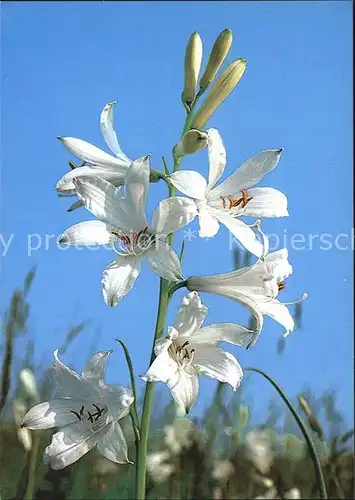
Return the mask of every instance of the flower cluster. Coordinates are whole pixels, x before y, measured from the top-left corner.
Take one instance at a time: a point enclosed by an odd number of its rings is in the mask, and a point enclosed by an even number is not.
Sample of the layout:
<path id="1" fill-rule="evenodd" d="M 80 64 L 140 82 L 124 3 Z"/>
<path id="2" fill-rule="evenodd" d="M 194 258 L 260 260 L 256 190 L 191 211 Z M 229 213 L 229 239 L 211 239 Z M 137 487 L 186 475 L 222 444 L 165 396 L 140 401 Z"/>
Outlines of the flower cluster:
<path id="1" fill-rule="evenodd" d="M 260 228 L 260 218 L 288 216 L 287 197 L 274 187 L 257 187 L 258 183 L 279 164 L 283 149 L 277 148 L 261 151 L 249 158 L 227 178 L 220 182 L 227 164 L 227 155 L 220 132 L 214 128 L 204 129 L 207 120 L 238 83 L 245 70 L 245 59 L 237 59 L 218 77 L 203 105 L 195 112 L 199 98 L 211 84 L 231 45 L 231 31 L 226 29 L 217 40 L 200 83 L 200 91 L 195 94 L 202 53 L 202 42 L 196 33 L 191 38 L 186 52 L 185 67 L 185 85 L 182 99 L 188 114 L 181 139 L 173 148 L 174 169 L 161 171 L 152 169 L 149 155 L 132 160 L 121 150 L 113 125 L 114 102 L 107 103 L 100 114 L 101 133 L 113 156 L 82 140 L 71 137 L 59 137 L 62 144 L 83 163 L 79 167 L 70 161 L 71 170 L 60 179 L 55 188 L 61 196 L 73 196 L 77 198 L 69 210 L 83 206 L 96 218 L 71 225 L 61 236 L 60 242 L 67 245 L 84 246 L 110 245 L 114 258 L 103 271 L 101 283 L 104 302 L 110 306 L 117 306 L 132 289 L 141 271 L 143 259 L 151 270 L 163 279 L 168 291 L 166 302 L 178 288 L 186 287 L 189 292 L 182 300 L 174 325 L 169 327 L 167 335 L 156 338 L 154 348 L 155 358 L 142 378 L 148 382 L 164 382 L 183 413 L 188 413 L 198 398 L 200 374 L 230 385 L 235 391 L 241 383 L 243 372 L 235 356 L 221 347 L 221 342 L 249 348 L 256 344 L 263 326 L 263 315 L 270 316 L 284 327 L 286 335 L 294 329 L 294 322 L 286 305 L 277 298 L 292 270 L 286 248 L 268 254 L 268 240 Z M 105 457 L 116 462 L 127 461 L 127 446 L 118 420 L 129 412 L 134 398 L 128 389 L 104 385 L 104 374 L 108 352 L 98 352 L 87 364 L 81 376 L 66 367 L 55 354 L 55 374 L 60 387 L 59 398 L 35 406 L 26 415 L 23 424 L 27 429 L 59 428 L 45 452 L 44 460 L 54 468 L 61 468 L 73 462 L 96 445 Z M 172 245 L 172 235 L 192 222 L 197 216 L 199 224 L 199 236 L 204 239 L 218 234 L 220 224 L 224 225 L 257 260 L 252 265 L 232 272 L 211 276 L 192 276 L 184 278 L 182 263 Z M 217 323 L 203 326 L 208 310 L 201 300 L 200 292 L 212 293 L 230 298 L 246 306 L 255 318 L 255 329 L 233 323 Z M 180 169 L 184 156 L 207 147 L 209 170 L 207 181 L 199 172 Z M 160 201 L 151 218 L 147 218 L 146 207 L 150 182 L 165 181 L 169 188 L 169 197 Z M 251 224 L 244 222 L 242 217 L 252 217 L 258 220 Z"/>

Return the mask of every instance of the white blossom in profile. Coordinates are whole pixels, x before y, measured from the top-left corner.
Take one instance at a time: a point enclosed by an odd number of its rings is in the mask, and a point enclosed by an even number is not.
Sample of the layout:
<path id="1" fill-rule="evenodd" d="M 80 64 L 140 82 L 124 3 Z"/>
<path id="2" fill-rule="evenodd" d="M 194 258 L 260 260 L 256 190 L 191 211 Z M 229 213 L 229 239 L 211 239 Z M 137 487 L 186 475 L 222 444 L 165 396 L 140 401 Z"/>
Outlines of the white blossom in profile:
<path id="1" fill-rule="evenodd" d="M 188 277 L 186 286 L 190 290 L 211 293 L 224 296 L 232 299 L 246 306 L 255 317 L 256 325 L 253 337 L 248 347 L 254 346 L 258 339 L 263 325 L 263 316 L 267 315 L 285 327 L 284 337 L 294 330 L 294 321 L 286 305 L 298 302 L 282 303 L 277 298 L 278 294 L 285 288 L 285 281 L 293 271 L 288 259 L 288 250 L 285 248 L 269 253 L 253 265 L 230 272 L 221 274 L 206 276 L 198 276 Z M 304 294 L 300 300 L 305 299 L 308 294 Z"/>

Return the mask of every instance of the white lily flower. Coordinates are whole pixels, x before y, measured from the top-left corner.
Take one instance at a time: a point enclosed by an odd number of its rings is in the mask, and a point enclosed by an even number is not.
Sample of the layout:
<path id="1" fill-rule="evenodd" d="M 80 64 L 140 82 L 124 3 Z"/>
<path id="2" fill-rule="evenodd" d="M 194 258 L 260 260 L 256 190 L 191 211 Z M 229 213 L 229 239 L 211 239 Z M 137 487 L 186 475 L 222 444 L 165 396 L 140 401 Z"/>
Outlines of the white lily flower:
<path id="1" fill-rule="evenodd" d="M 114 307 L 132 288 L 140 272 L 142 258 L 146 257 L 148 266 L 158 275 L 170 281 L 179 281 L 182 277 L 182 271 L 179 259 L 174 251 L 162 238 L 186 225 L 195 217 L 196 208 L 192 200 L 182 197 L 172 197 L 162 200 L 153 214 L 151 226 L 147 223 L 145 208 L 149 184 L 149 157 L 142 157 L 132 163 L 125 178 L 124 195 L 120 189 L 98 177 L 76 179 L 75 183 L 78 196 L 87 209 L 99 219 L 76 224 L 67 229 L 60 237 L 60 242 L 72 245 L 101 245 L 110 244 L 117 255 L 116 259 L 104 270 L 102 281 L 102 286 L 105 303 Z"/>
<path id="2" fill-rule="evenodd" d="M 231 175 L 219 185 L 215 186 L 225 169 L 226 165 L 226 152 L 219 132 L 215 129 L 207 130 L 208 138 L 209 174 L 208 182 L 199 172 L 182 170 L 172 173 L 169 177 L 172 184 L 181 192 L 195 201 L 198 212 L 200 228 L 199 233 L 200 237 L 212 237 L 218 232 L 220 223 L 224 224 L 228 229 L 242 244 L 249 251 L 258 257 L 263 255 L 263 246 L 250 226 L 238 219 L 240 216 L 263 217 L 279 217 L 288 215 L 286 195 L 275 189 L 264 187 L 251 187 L 256 184 L 269 172 L 275 168 L 279 161 L 282 149 L 263 151 L 251 157 Z"/>
<path id="3" fill-rule="evenodd" d="M 111 155 L 83 140 L 71 137 L 59 137 L 59 139 L 68 150 L 82 161 L 83 165 L 72 170 L 64 175 L 58 182 L 56 186 L 57 191 L 62 195 L 71 196 L 76 194 L 75 189 L 74 179 L 81 177 L 99 176 L 117 186 L 122 185 L 126 174 L 132 162 L 133 161 L 124 154 L 119 145 L 116 134 L 113 128 L 113 110 L 116 102 L 112 101 L 105 105 L 100 116 L 100 126 L 101 132 L 106 143 L 115 156 Z M 70 208 L 72 209 L 81 204 L 77 202 Z"/>
<path id="4" fill-rule="evenodd" d="M 145 380 L 151 382 L 161 381 L 167 384 L 177 404 L 187 413 L 195 404 L 199 389 L 198 372 L 227 384 L 230 384 L 235 391 L 240 384 L 243 374 L 241 367 L 233 355 L 219 348 L 218 344 L 223 341 L 242 346 L 250 340 L 252 332 L 241 326 L 230 323 L 222 323 L 201 327 L 207 315 L 208 308 L 202 304 L 199 296 L 195 291 L 184 297 L 174 326 L 169 328 L 168 336 L 159 338 L 155 344 L 155 359 L 145 375 L 141 376 Z"/>
<path id="5" fill-rule="evenodd" d="M 104 381 L 107 358 L 112 351 L 101 352 L 95 353 L 85 366 L 81 375 L 72 370 L 58 359 L 58 349 L 54 353 L 54 375 L 57 388 L 57 399 L 47 402 L 40 403 L 29 410 L 24 418 L 22 426 L 26 428 L 35 430 L 39 429 L 60 428 L 53 436 L 51 444 L 46 447 L 43 458 L 44 464 L 49 465 L 54 469 L 61 469 L 75 462 L 96 445 L 100 453 L 108 459 L 117 463 L 125 463 L 129 462 L 127 455 L 127 444 L 120 425 L 118 421 L 129 413 L 130 406 L 134 399 L 131 390 L 118 385 L 106 385 Z"/>
<path id="6" fill-rule="evenodd" d="M 283 303 L 276 298 L 281 290 L 285 287 L 284 281 L 292 272 L 292 268 L 288 261 L 288 252 L 285 248 L 265 255 L 264 260 L 259 260 L 253 265 L 234 271 L 218 275 L 189 277 L 186 285 L 189 290 L 211 293 L 228 297 L 247 306 L 256 319 L 256 326 L 252 340 L 248 347 L 254 346 L 258 339 L 263 325 L 263 315 L 268 315 L 282 325 L 286 329 L 284 337 L 294 330 L 294 321 L 286 305 L 297 302 Z M 308 294 L 304 294 L 300 300 L 305 299 Z"/>

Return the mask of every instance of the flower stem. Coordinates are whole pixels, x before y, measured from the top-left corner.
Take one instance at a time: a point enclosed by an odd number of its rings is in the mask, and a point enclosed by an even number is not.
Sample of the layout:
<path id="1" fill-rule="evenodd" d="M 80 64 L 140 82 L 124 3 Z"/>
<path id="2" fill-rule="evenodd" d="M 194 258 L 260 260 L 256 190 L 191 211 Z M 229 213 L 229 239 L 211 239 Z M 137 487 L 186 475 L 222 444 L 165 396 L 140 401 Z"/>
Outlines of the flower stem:
<path id="1" fill-rule="evenodd" d="M 279 386 L 271 377 L 261 370 L 254 368 L 249 367 L 244 369 L 244 371 L 252 371 L 258 373 L 268 380 L 273 386 L 281 397 L 295 419 L 304 437 L 308 447 L 313 463 L 315 471 L 316 479 L 319 491 L 319 495 L 320 499 L 324 500 L 328 498 L 327 493 L 325 482 L 321 465 L 315 446 L 309 433 L 303 421 L 297 411 L 294 407 L 291 402 Z"/>
<path id="2" fill-rule="evenodd" d="M 136 465 L 135 500 L 145 500 L 146 478 L 146 464 L 147 450 L 149 430 L 155 383 L 147 381 L 145 391 L 141 418 L 140 433 L 140 439 L 137 456 Z M 149 366 L 155 359 L 154 346 L 157 339 L 162 336 L 165 324 L 165 320 L 168 306 L 172 294 L 178 289 L 185 286 L 185 280 L 170 288 L 167 280 L 160 278 L 160 285 L 158 311 Z M 181 136 L 189 129 L 193 114 L 192 112 L 198 100 L 197 97 L 192 107 L 186 118 Z M 174 161 L 173 172 L 177 171 L 180 166 L 181 158 L 176 158 L 174 154 Z M 176 191 L 175 187 L 169 182 L 169 197 L 175 196 Z M 172 247 L 174 235 L 172 232 L 168 237 L 168 243 Z M 165 171 L 169 170 L 163 157 Z"/>
<path id="3" fill-rule="evenodd" d="M 145 496 L 146 476 L 146 464 L 148 437 L 154 388 L 155 384 L 151 382 L 147 382 L 145 391 L 141 421 L 141 439 L 139 445 L 139 451 L 137 456 L 136 473 L 136 487 L 135 498 L 138 500 L 144 500 Z M 154 338 L 150 361 L 150 365 L 154 359 L 154 345 L 156 340 L 162 335 L 165 323 L 165 319 L 168 303 L 168 282 L 162 278 L 160 281 L 160 287 L 158 311 Z"/>

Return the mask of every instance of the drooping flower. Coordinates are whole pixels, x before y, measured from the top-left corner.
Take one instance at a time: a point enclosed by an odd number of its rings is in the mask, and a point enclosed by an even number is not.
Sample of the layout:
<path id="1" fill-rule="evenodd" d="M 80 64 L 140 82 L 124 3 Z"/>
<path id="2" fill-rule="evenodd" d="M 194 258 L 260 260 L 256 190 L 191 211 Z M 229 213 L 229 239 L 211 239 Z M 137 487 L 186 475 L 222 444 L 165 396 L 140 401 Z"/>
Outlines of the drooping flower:
<path id="1" fill-rule="evenodd" d="M 278 294 L 285 286 L 284 281 L 292 272 L 292 268 L 288 261 L 288 252 L 286 248 L 267 254 L 264 260 L 259 260 L 253 265 L 231 272 L 209 276 L 197 276 L 189 277 L 186 285 L 189 290 L 211 293 L 228 297 L 235 300 L 248 307 L 256 320 L 256 328 L 251 342 L 248 347 L 254 346 L 258 339 L 263 325 L 263 315 L 268 315 L 286 328 L 284 335 L 288 335 L 294 328 L 294 321 L 285 303 L 280 302 L 277 298 Z M 305 293 L 301 300 L 307 297 Z"/>
<path id="2" fill-rule="evenodd" d="M 54 469 L 61 469 L 75 462 L 96 445 L 101 454 L 111 461 L 118 463 L 125 463 L 129 462 L 127 455 L 127 444 L 120 425 L 118 421 L 128 414 L 130 406 L 134 399 L 131 390 L 118 385 L 106 385 L 104 381 L 107 358 L 112 351 L 101 352 L 95 353 L 85 366 L 81 375 L 72 370 L 58 359 L 58 349 L 54 353 L 54 376 L 57 388 L 57 398 L 51 401 L 38 404 L 29 410 L 23 420 L 23 427 L 35 430 L 39 429 L 60 428 L 53 436 L 51 444 L 46 447 L 43 458 L 44 464 L 49 465 Z"/>
<path id="3" fill-rule="evenodd" d="M 98 176 L 110 182 L 116 186 L 124 184 L 124 178 L 132 162 L 133 161 L 124 154 L 119 145 L 116 134 L 113 128 L 113 110 L 116 102 L 112 101 L 105 105 L 100 116 L 100 126 L 101 132 L 106 143 L 115 156 L 111 155 L 83 140 L 71 137 L 59 137 L 59 139 L 66 148 L 75 156 L 83 162 L 82 166 L 73 169 L 62 177 L 58 182 L 56 186 L 57 191 L 63 196 L 72 196 L 76 194 L 74 179 L 81 177 Z M 80 201 L 73 204 L 71 209 L 81 205 Z"/>
<path id="4" fill-rule="evenodd" d="M 263 151 L 249 158 L 245 163 L 223 182 L 216 186 L 215 185 L 225 170 L 226 164 L 226 152 L 219 132 L 215 129 L 207 130 L 209 141 L 208 147 L 209 163 L 209 175 L 208 183 L 201 174 L 195 171 L 181 170 L 171 174 L 169 178 L 172 184 L 181 192 L 195 201 L 198 212 L 200 228 L 199 233 L 200 237 L 212 237 L 218 232 L 220 223 L 224 224 L 233 235 L 242 243 L 245 248 L 258 257 L 263 256 L 263 246 L 250 226 L 240 220 L 239 216 L 264 217 L 279 217 L 288 215 L 286 195 L 273 188 L 261 187 L 251 187 L 256 184 L 269 172 L 275 168 L 279 161 L 282 149 Z"/>
<path id="5" fill-rule="evenodd" d="M 208 308 L 202 304 L 198 294 L 194 292 L 187 295 L 183 300 L 174 326 L 169 328 L 168 335 L 157 340 L 155 344 L 155 359 L 145 375 L 141 375 L 144 380 L 151 382 L 161 381 L 167 384 L 177 404 L 187 413 L 195 404 L 199 389 L 198 374 L 201 373 L 205 375 L 231 385 L 234 390 L 239 386 L 243 375 L 240 365 L 232 354 L 221 349 L 218 344 L 223 341 L 242 346 L 250 341 L 252 332 L 241 326 L 230 323 L 221 323 L 201 327 L 207 315 Z"/>
<path id="6" fill-rule="evenodd" d="M 71 245 L 103 245 L 110 244 L 117 255 L 115 260 L 108 265 L 103 273 L 102 288 L 105 302 L 114 307 L 131 290 L 141 270 L 141 261 L 144 256 L 150 268 L 160 276 L 170 281 L 176 281 L 182 278 L 182 271 L 179 259 L 175 252 L 162 238 L 186 225 L 195 217 L 196 208 L 192 200 L 182 197 L 172 197 L 162 200 L 153 214 L 152 223 L 148 226 L 145 211 L 145 207 L 149 184 L 149 157 L 142 157 L 133 162 L 125 178 L 124 193 L 110 183 L 98 177 L 75 179 L 76 190 L 80 199 L 87 209 L 99 219 L 76 224 L 68 228 L 61 236 L 59 242 Z"/>

